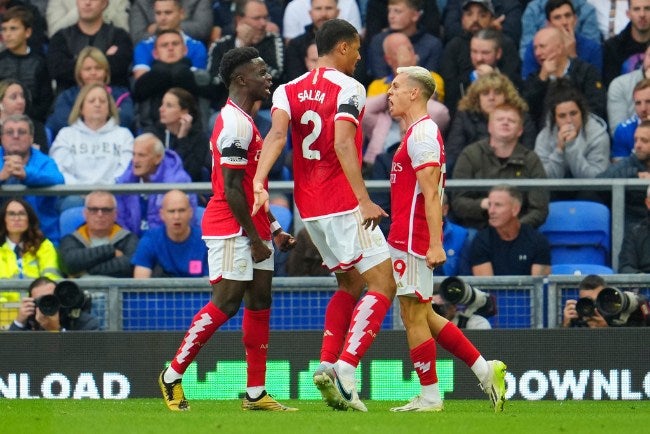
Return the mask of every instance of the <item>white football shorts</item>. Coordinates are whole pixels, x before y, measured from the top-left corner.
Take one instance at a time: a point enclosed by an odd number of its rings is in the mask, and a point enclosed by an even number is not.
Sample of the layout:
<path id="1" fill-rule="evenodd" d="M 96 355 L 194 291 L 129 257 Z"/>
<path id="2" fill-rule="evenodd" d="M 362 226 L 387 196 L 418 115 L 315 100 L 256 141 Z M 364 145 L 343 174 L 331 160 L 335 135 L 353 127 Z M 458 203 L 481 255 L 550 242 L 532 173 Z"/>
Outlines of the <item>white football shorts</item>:
<path id="1" fill-rule="evenodd" d="M 431 302 L 433 294 L 433 270 L 429 269 L 424 258 L 420 258 L 411 254 L 394 248 L 389 246 L 392 261 L 393 273 L 397 286 L 397 296 L 407 296 L 416 297 L 422 302 Z"/>
<path id="2" fill-rule="evenodd" d="M 258 263 L 253 263 L 250 245 L 250 238 L 243 236 L 239 236 L 223 239 L 206 239 L 204 240 L 208 248 L 208 257 L 209 277 L 211 284 L 215 283 L 222 279 L 241 281 L 251 281 L 253 278 L 253 269 L 274 271 L 274 260 L 273 247 L 271 241 L 265 241 L 265 244 L 270 248 L 272 253 L 270 257 L 263 261 Z"/>

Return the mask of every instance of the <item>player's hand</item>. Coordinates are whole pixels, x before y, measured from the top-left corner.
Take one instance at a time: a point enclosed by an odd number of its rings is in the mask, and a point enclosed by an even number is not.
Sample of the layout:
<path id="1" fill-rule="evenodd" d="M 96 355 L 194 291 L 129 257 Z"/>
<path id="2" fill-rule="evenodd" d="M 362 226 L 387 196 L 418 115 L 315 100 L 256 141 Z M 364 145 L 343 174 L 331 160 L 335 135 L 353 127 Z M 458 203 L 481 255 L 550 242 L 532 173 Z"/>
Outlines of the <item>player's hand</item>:
<path id="1" fill-rule="evenodd" d="M 573 319 L 578 319 L 578 314 L 576 310 L 576 305 L 577 301 L 573 299 L 566 300 L 565 306 L 563 310 L 563 327 L 569 327 Z"/>
<path id="2" fill-rule="evenodd" d="M 296 244 L 296 239 L 290 234 L 284 231 L 280 231 L 278 234 L 273 236 L 273 240 L 275 244 L 282 252 L 286 252 L 294 248 Z"/>
<path id="3" fill-rule="evenodd" d="M 442 266 L 446 261 L 446 254 L 442 244 L 437 245 L 429 247 L 426 254 L 426 259 L 427 267 L 431 269 Z"/>
<path id="4" fill-rule="evenodd" d="M 362 216 L 364 229 L 370 228 L 373 230 L 375 229 L 383 217 L 388 217 L 388 214 L 380 207 L 369 199 L 365 199 L 359 203 L 360 211 Z"/>
<path id="5" fill-rule="evenodd" d="M 260 182 L 254 182 L 253 187 L 254 197 L 254 201 L 251 215 L 255 216 L 259 210 L 263 207 L 265 212 L 269 212 L 269 195 L 268 191 L 264 187 L 264 185 Z"/>
<path id="6" fill-rule="evenodd" d="M 253 262 L 258 263 L 263 261 L 267 259 L 271 256 L 272 252 L 264 242 L 260 238 L 256 241 L 251 242 L 251 251 Z"/>

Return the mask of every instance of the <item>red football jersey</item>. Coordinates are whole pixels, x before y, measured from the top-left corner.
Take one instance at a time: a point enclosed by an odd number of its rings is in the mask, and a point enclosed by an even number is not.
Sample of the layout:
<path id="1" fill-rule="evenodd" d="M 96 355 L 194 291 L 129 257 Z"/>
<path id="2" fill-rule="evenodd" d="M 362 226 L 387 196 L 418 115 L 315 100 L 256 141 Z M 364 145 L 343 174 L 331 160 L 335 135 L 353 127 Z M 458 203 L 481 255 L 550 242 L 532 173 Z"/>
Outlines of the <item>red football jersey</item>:
<path id="1" fill-rule="evenodd" d="M 248 206 L 251 211 L 254 200 L 252 183 L 261 151 L 263 140 L 251 117 L 233 102 L 229 98 L 216 120 L 210 140 L 213 160 L 211 178 L 213 194 L 206 208 L 202 223 L 203 238 L 228 238 L 244 234 L 243 229 L 236 220 L 227 202 L 225 195 L 222 167 L 245 171 L 243 186 Z M 261 238 L 265 240 L 271 240 L 270 224 L 267 214 L 259 211 L 253 218 L 253 222 Z"/>
<path id="2" fill-rule="evenodd" d="M 273 110 L 281 109 L 289 114 L 291 127 L 293 151 L 294 191 L 296 205 L 303 220 L 309 220 L 324 216 L 348 213 L 358 207 L 358 202 L 341 167 L 334 148 L 334 126 L 336 120 L 348 120 L 357 126 L 355 141 L 358 151 L 358 161 L 361 166 L 362 150 L 362 137 L 360 124 L 365 104 L 366 95 L 364 87 L 354 79 L 337 70 L 328 68 L 318 68 L 290 82 L 280 86 L 273 94 Z"/>
<path id="3" fill-rule="evenodd" d="M 424 205 L 424 199 L 417 181 L 416 172 L 421 169 L 428 166 L 441 166 L 441 176 L 438 187 L 441 200 L 443 195 L 446 176 L 445 171 L 445 155 L 440 131 L 434 121 L 429 116 L 425 116 L 409 127 L 393 158 L 390 178 L 391 188 L 391 224 L 388 239 L 389 244 L 396 249 L 424 258 L 429 246 L 429 234 Z"/>

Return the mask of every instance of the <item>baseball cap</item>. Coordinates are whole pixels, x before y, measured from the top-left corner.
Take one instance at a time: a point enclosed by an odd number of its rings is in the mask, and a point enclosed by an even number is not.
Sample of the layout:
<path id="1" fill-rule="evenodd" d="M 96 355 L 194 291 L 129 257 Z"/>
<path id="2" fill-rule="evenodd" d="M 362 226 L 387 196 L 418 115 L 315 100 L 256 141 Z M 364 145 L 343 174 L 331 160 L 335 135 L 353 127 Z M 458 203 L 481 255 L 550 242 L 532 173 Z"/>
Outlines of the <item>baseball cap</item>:
<path id="1" fill-rule="evenodd" d="M 467 8 L 470 4 L 478 4 L 482 6 L 486 9 L 494 16 L 495 16 L 495 11 L 491 0 L 464 0 L 462 4 L 462 8 L 463 10 Z"/>

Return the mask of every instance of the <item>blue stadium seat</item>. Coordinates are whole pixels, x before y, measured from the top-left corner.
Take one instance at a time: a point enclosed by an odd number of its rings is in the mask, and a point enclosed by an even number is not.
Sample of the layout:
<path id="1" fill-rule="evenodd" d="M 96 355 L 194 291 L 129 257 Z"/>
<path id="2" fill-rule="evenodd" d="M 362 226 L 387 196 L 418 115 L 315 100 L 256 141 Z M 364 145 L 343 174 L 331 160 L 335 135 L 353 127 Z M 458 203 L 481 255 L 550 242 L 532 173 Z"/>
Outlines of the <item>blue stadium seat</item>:
<path id="1" fill-rule="evenodd" d="M 545 223 L 539 228 L 540 232 L 546 236 L 551 246 L 551 264 L 587 264 L 608 265 L 610 261 L 611 230 L 610 225 L 610 210 L 604 205 L 599 203 L 587 201 L 557 201 L 549 203 L 549 214 Z"/>
<path id="2" fill-rule="evenodd" d="M 555 264 L 551 266 L 551 274 L 564 275 L 587 275 L 591 274 L 604 275 L 614 274 L 613 270 L 607 266 L 595 264 Z"/>
<path id="3" fill-rule="evenodd" d="M 75 207 L 68 208 L 61 212 L 59 220 L 60 234 L 61 238 L 62 237 L 69 234 L 73 232 L 80 226 L 85 223 L 85 219 L 83 213 L 84 206 L 77 206 Z"/>
<path id="4" fill-rule="evenodd" d="M 284 231 L 288 232 L 291 227 L 293 218 L 291 210 L 283 206 L 272 204 L 270 206 L 270 210 Z"/>
<path id="5" fill-rule="evenodd" d="M 197 206 L 194 215 L 193 219 L 193 223 L 197 226 L 201 227 L 202 221 L 203 216 L 205 211 L 205 207 L 199 206 Z"/>

